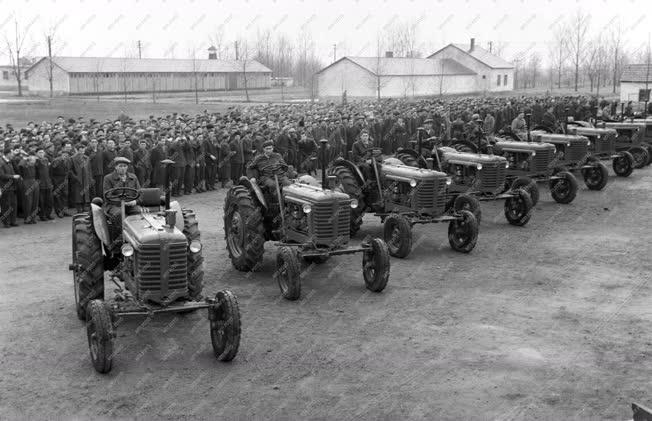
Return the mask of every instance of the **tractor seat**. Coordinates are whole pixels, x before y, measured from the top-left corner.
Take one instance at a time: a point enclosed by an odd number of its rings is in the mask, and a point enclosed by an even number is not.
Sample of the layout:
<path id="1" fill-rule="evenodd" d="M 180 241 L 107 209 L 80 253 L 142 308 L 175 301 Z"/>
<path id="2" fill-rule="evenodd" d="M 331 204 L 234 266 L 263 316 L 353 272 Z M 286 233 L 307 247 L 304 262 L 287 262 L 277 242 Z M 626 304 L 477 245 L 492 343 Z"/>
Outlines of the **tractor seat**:
<path id="1" fill-rule="evenodd" d="M 161 194 L 160 188 L 140 188 L 140 196 L 137 202 L 139 206 L 147 209 L 150 211 L 158 212 L 160 210 L 161 206 L 165 204 L 165 198 Z"/>

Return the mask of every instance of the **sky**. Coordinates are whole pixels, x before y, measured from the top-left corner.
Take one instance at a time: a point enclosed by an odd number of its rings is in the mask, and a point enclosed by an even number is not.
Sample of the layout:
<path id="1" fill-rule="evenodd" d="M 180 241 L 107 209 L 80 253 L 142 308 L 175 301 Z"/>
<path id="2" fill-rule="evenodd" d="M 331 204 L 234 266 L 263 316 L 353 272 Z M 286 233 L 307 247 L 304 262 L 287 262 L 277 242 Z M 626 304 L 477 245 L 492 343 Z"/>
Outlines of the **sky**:
<path id="1" fill-rule="evenodd" d="M 119 57 L 137 54 L 136 42 L 141 41 L 143 57 L 163 57 L 190 58 L 193 47 L 201 58 L 211 43 L 211 37 L 222 27 L 226 39 L 231 42 L 238 38 L 254 39 L 258 30 L 271 29 L 273 33 L 283 33 L 291 40 L 298 42 L 307 34 L 314 40 L 316 53 L 326 66 L 333 61 L 333 44 L 337 44 L 336 59 L 345 55 L 364 56 L 376 55 L 376 37 L 395 22 L 417 22 L 418 50 L 427 55 L 450 43 L 468 43 L 473 36 L 478 44 L 486 48 L 489 41 L 504 45 L 503 57 L 510 61 L 517 55 L 532 51 L 539 51 L 545 64 L 552 30 L 579 9 L 590 15 L 592 36 L 603 31 L 619 19 L 626 29 L 624 43 L 628 50 L 646 49 L 652 25 L 652 0 L 507 0 L 434 0 L 430 1 L 412 0 L 326 0 L 320 1 L 298 0 L 212 0 L 166 0 L 157 2 L 141 0 L 70 0 L 0 0 L 0 34 L 4 37 L 0 55 L 0 63 L 9 63 L 5 37 L 14 38 L 14 16 L 19 24 L 19 33 L 28 33 L 23 46 L 23 56 L 47 56 L 45 36 L 54 27 L 53 55 L 76 56 L 106 56 Z"/>

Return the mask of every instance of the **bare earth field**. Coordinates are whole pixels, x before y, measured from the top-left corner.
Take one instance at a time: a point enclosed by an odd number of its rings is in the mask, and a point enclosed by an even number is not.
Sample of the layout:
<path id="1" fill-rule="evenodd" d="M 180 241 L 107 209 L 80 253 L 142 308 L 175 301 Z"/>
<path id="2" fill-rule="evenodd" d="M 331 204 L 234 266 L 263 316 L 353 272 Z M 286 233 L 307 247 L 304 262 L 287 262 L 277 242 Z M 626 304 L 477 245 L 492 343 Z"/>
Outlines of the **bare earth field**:
<path id="1" fill-rule="evenodd" d="M 360 255 L 336 257 L 305 275 L 303 297 L 295 303 L 282 300 L 272 274 L 274 267 L 274 245 L 267 243 L 263 271 L 249 274 L 235 271 L 228 260 L 222 228 L 223 191 L 181 197 L 183 206 L 197 210 L 204 245 L 206 294 L 228 287 L 238 295 L 244 332 L 239 355 L 229 364 L 213 359 L 205 312 L 159 318 L 145 324 L 138 318 L 119 326 L 113 372 L 107 375 L 96 374 L 90 362 L 84 325 L 75 316 L 70 260 L 70 218 L 0 231 L 0 356 L 0 419 L 42 418 L 281 419 L 487 419 L 510 420 L 629 419 L 631 401 L 651 402 L 648 364 L 652 355 L 649 327 L 652 323 L 650 261 L 652 167 L 624 179 L 612 177 L 604 192 L 590 192 L 583 187 L 574 203 L 566 206 L 553 203 L 545 186 L 540 186 L 542 198 L 529 225 L 520 229 L 506 224 L 500 203 L 483 204 L 484 216 L 476 249 L 468 256 L 449 250 L 444 225 L 417 226 L 415 251 L 405 260 L 393 259 L 389 287 L 381 294 L 368 293 L 363 286 Z M 356 242 L 366 235 L 381 236 L 380 221 L 368 215 Z"/>

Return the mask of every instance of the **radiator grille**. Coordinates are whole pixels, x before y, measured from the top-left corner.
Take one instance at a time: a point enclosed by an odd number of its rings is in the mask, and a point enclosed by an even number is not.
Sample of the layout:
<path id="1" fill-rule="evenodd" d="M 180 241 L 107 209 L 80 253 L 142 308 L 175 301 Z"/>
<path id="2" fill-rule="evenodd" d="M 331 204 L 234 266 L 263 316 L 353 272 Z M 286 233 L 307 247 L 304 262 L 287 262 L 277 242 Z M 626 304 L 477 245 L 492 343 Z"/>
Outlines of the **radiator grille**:
<path id="1" fill-rule="evenodd" d="M 536 151 L 536 155 L 531 158 L 530 165 L 530 171 L 534 173 L 547 173 L 549 170 L 549 166 L 552 161 L 554 152 L 550 149 L 545 149 L 547 150 Z"/>
<path id="2" fill-rule="evenodd" d="M 595 144 L 594 149 L 596 153 L 611 153 L 615 152 L 615 137 L 612 132 L 611 134 L 601 136 L 599 139 L 596 138 L 593 143 Z"/>
<path id="3" fill-rule="evenodd" d="M 572 141 L 570 147 L 567 147 L 567 151 L 566 153 L 565 160 L 575 163 L 583 160 L 586 155 L 588 150 L 588 146 L 586 141 Z"/>
<path id="4" fill-rule="evenodd" d="M 138 252 L 136 280 L 138 280 L 138 289 L 141 294 L 146 295 L 155 296 L 159 294 L 170 296 L 172 292 L 187 291 L 187 245 L 184 243 L 163 243 L 159 245 L 143 245 Z"/>
<path id="5" fill-rule="evenodd" d="M 429 208 L 428 209 L 434 208 L 436 213 L 443 213 L 446 202 L 446 177 L 424 180 L 418 182 L 414 196 L 413 207 L 417 209 Z"/>
<path id="6" fill-rule="evenodd" d="M 330 246 L 335 243 L 342 244 L 348 243 L 350 231 L 350 201 L 346 200 L 336 201 L 330 203 L 316 203 L 312 205 L 312 236 L 315 244 Z"/>
<path id="7" fill-rule="evenodd" d="M 484 164 L 482 170 L 480 171 L 481 181 L 480 189 L 484 192 L 493 192 L 504 187 L 506 174 L 506 169 L 504 164 L 500 163 L 501 164 L 492 164 L 490 165 Z"/>

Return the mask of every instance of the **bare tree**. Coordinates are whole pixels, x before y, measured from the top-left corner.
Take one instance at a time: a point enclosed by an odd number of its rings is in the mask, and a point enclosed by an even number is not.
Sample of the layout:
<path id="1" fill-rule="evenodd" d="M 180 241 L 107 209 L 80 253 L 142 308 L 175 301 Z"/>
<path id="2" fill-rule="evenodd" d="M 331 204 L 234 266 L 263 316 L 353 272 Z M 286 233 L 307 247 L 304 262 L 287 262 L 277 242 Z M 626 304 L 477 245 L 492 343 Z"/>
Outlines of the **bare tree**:
<path id="1" fill-rule="evenodd" d="M 252 49 L 249 47 L 248 42 L 245 38 L 241 38 L 238 42 L 238 51 L 239 49 L 238 57 L 242 70 L 243 83 L 246 97 L 246 102 L 250 102 L 248 87 L 248 81 L 247 70 L 252 53 Z"/>
<path id="2" fill-rule="evenodd" d="M 22 96 L 22 84 L 23 80 L 21 72 L 21 65 L 23 58 L 21 57 L 21 53 L 30 28 L 32 24 L 31 23 L 21 30 L 19 27 L 18 20 L 14 14 L 14 33 L 11 41 L 7 34 L 5 34 L 5 39 L 12 69 L 18 85 L 18 96 Z"/>
<path id="3" fill-rule="evenodd" d="M 569 33 L 570 37 L 569 44 L 569 49 L 573 66 L 574 66 L 574 91 L 578 90 L 580 67 L 584 61 L 585 50 L 590 22 L 590 16 L 578 9 L 575 14 L 571 19 L 569 26 Z"/>
<path id="4" fill-rule="evenodd" d="M 375 90 L 376 96 L 380 102 L 381 96 L 381 91 L 386 85 L 389 81 L 389 77 L 383 77 L 385 70 L 386 64 L 386 60 L 383 56 L 382 50 L 383 52 L 380 33 L 377 38 L 376 47 L 376 56 L 371 70 L 372 72 L 369 79 L 369 83 L 371 88 Z"/>
<path id="5" fill-rule="evenodd" d="M 612 92 L 615 93 L 619 78 L 622 73 L 622 66 L 619 65 L 622 60 L 623 53 L 621 44 L 624 30 L 621 19 L 617 18 L 616 22 L 611 26 L 611 30 L 609 33 L 609 41 L 611 52 L 611 57 L 613 58 L 612 75 L 612 84 L 613 82 Z"/>
<path id="6" fill-rule="evenodd" d="M 231 44 L 226 41 L 224 31 L 224 26 L 220 25 L 215 31 L 213 35 L 209 38 L 211 43 L 216 49 L 216 58 L 220 60 L 228 58 L 229 45 Z"/>
<path id="7" fill-rule="evenodd" d="M 499 57 L 503 58 L 504 52 L 507 45 L 507 43 L 501 41 L 495 42 L 492 41 L 491 48 L 491 53 Z"/>
<path id="8" fill-rule="evenodd" d="M 549 50 L 551 61 L 551 67 L 556 72 L 557 80 L 557 88 L 561 89 L 561 80 L 563 68 L 569 54 L 567 34 L 567 27 L 563 25 L 558 25 L 553 33 L 553 41 L 549 46 Z"/>
<path id="9" fill-rule="evenodd" d="M 529 62 L 529 66 L 531 74 L 532 88 L 536 88 L 536 80 L 540 67 L 541 61 L 541 57 L 538 53 L 534 52 L 530 55 Z"/>

